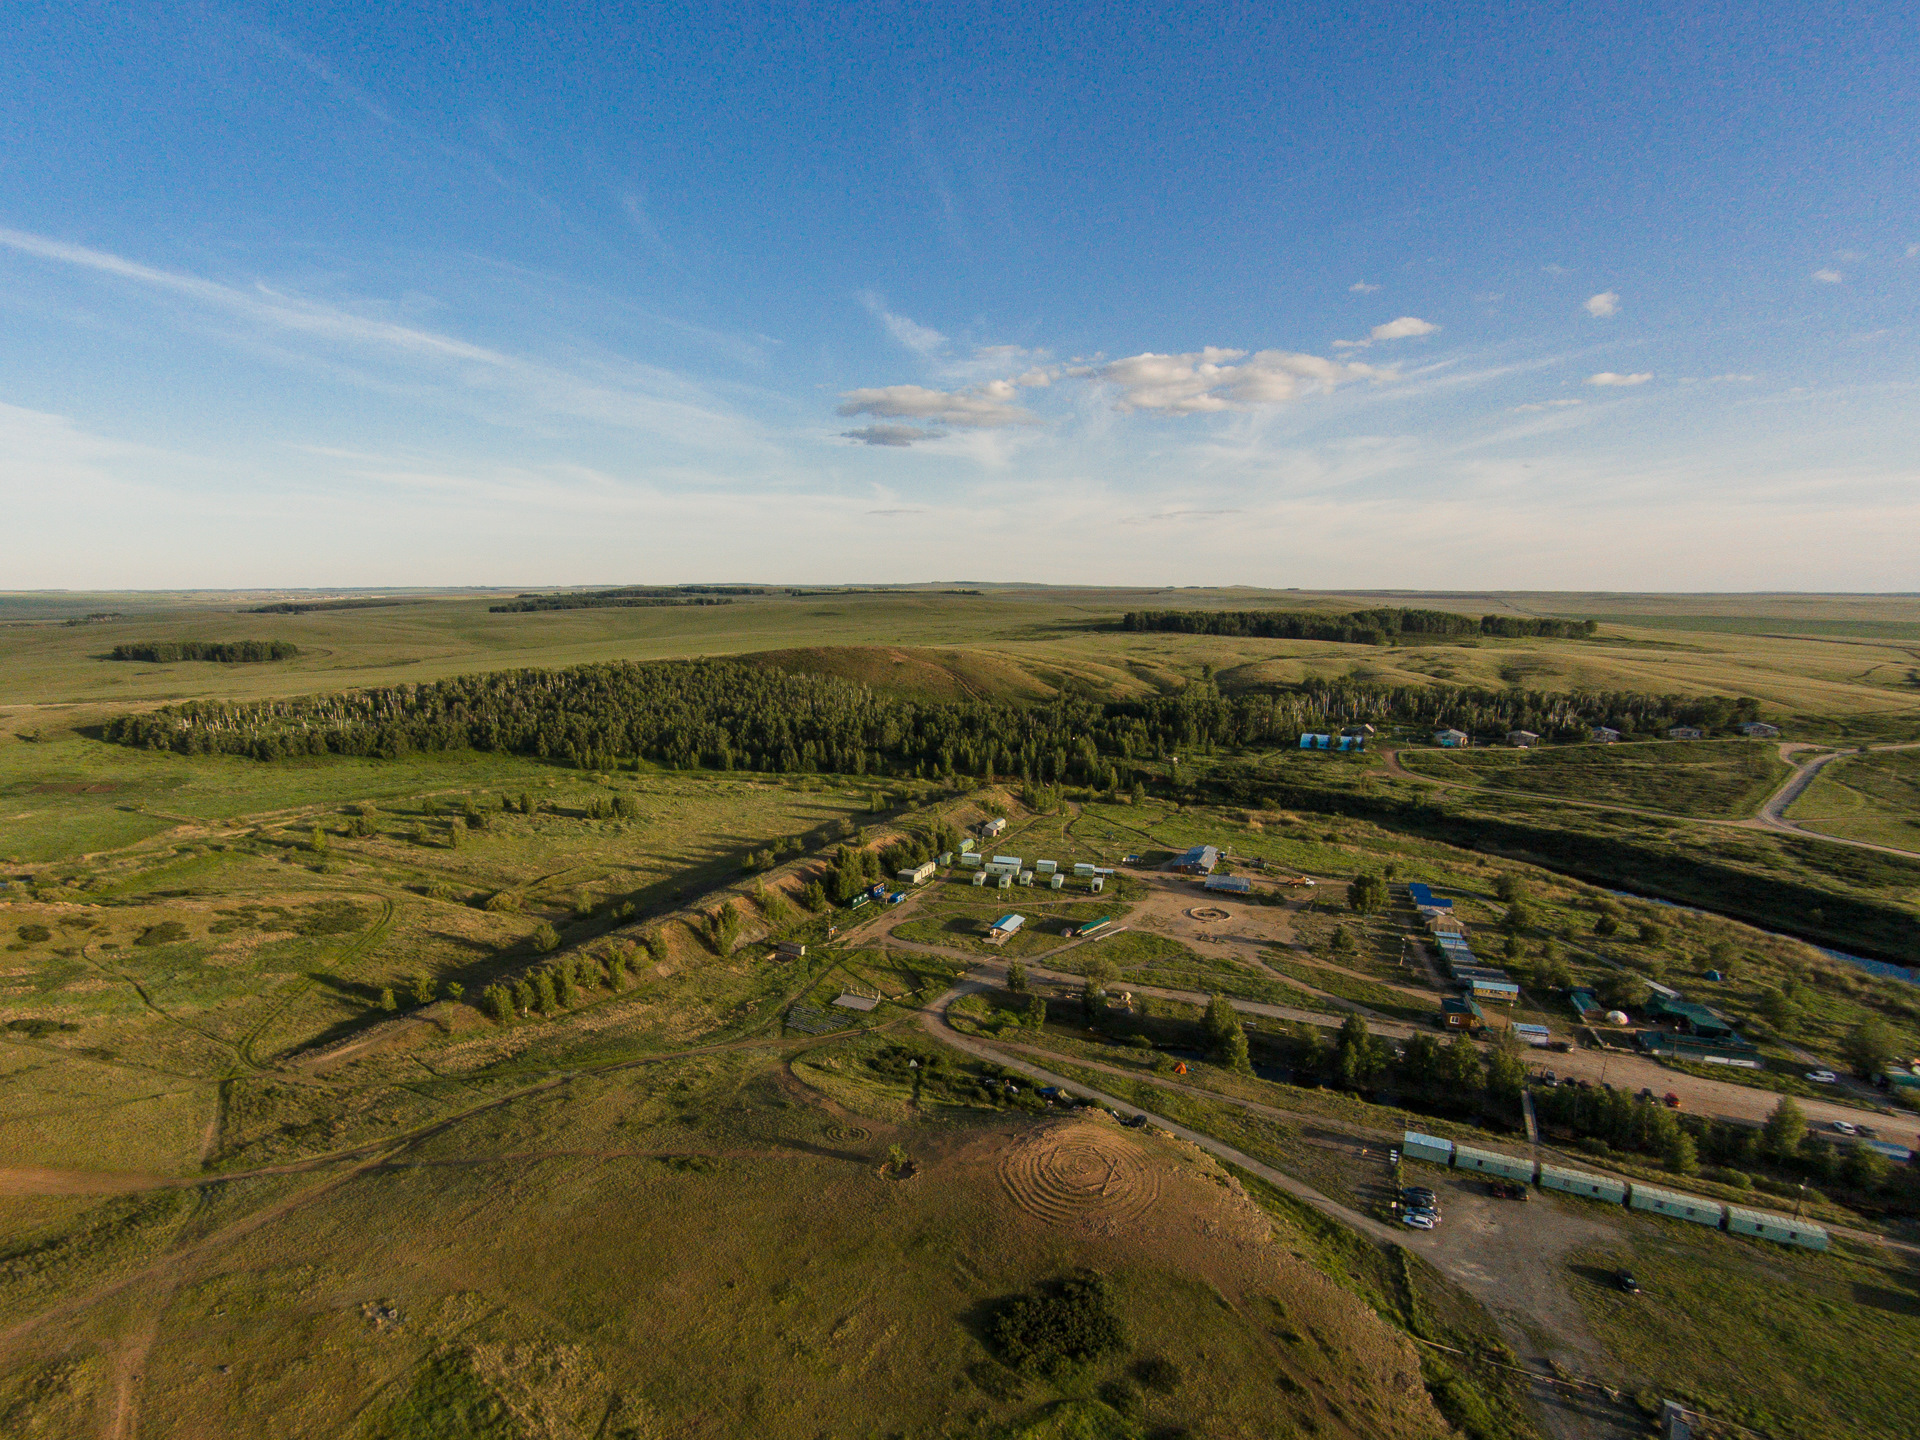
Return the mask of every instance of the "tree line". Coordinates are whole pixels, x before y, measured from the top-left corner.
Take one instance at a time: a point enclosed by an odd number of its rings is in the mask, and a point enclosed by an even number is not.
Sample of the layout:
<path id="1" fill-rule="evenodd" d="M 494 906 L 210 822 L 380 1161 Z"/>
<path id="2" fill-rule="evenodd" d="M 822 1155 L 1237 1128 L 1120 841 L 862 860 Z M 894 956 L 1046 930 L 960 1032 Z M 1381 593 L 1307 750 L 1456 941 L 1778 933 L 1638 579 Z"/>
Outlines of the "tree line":
<path id="1" fill-rule="evenodd" d="M 295 644 L 285 641 L 243 640 L 224 642 L 186 641 L 141 641 L 116 644 L 110 654 L 112 660 L 163 663 L 187 660 L 226 663 L 251 663 L 290 659 L 301 653 Z"/>
<path id="2" fill-rule="evenodd" d="M 1478 619 L 1457 613 L 1415 608 L 1381 607 L 1334 615 L 1303 611 L 1133 611 L 1123 616 L 1122 629 L 1138 632 L 1152 631 L 1244 637 L 1294 639 L 1382 645 L 1402 636 L 1444 636 L 1483 635 L 1507 638 L 1589 638 L 1597 631 L 1597 622 L 1486 614 Z"/>
<path id="3" fill-rule="evenodd" d="M 663 606 L 729 604 L 734 596 L 767 594 L 765 587 L 689 586 L 671 587 L 627 587 L 600 591 L 523 594 L 511 601 L 489 606 L 490 613 L 516 613 L 594 608 L 642 608 Z"/>
<path id="4" fill-rule="evenodd" d="M 1303 731 L 1359 721 L 1441 726 L 1489 734 L 1525 727 L 1550 738 L 1581 738 L 1592 724 L 1654 734 L 1676 722 L 1717 729 L 1757 712 L 1757 701 L 1616 692 L 1546 692 L 1308 680 L 1227 695 L 1205 681 L 1173 694 L 1106 702 L 1067 692 L 1040 703 L 999 700 L 934 701 L 884 694 L 842 677 L 791 673 L 736 661 L 599 662 L 561 669 L 526 669 L 267 702 L 192 701 L 114 720 L 103 731 L 111 742 L 188 754 L 240 754 L 262 759 L 331 754 L 389 758 L 414 752 L 471 749 L 535 756 L 602 771 L 635 760 L 676 768 L 866 775 L 979 777 L 1113 790 L 1131 781 L 1140 762 L 1163 762 L 1190 750 L 1291 746 Z"/>

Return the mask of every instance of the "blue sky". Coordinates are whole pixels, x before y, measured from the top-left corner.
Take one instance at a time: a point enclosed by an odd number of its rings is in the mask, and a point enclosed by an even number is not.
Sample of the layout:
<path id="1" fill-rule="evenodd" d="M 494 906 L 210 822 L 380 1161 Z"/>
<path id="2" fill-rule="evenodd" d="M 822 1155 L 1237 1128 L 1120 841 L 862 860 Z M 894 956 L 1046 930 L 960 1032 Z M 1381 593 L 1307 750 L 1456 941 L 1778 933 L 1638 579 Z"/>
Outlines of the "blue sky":
<path id="1" fill-rule="evenodd" d="M 671 7 L 143 5 L 136 1 L 20 12 L 0 64 L 0 586 L 108 587 L 968 579 L 1327 587 L 1920 590 L 1920 105 L 1913 6 L 1408 5 Z"/>

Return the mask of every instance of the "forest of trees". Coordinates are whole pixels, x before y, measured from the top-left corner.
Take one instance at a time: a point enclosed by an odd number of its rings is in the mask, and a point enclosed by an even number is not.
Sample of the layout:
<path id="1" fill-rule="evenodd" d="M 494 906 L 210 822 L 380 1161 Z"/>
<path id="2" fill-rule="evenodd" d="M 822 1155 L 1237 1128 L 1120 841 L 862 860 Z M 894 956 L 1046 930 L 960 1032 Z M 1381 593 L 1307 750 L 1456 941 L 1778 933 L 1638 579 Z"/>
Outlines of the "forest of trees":
<path id="1" fill-rule="evenodd" d="M 1261 611 L 1138 611 L 1126 613 L 1121 625 L 1126 630 L 1381 644 L 1401 636 L 1432 636 L 1484 635 L 1506 637 L 1589 638 L 1597 629 L 1596 622 L 1489 615 L 1478 618 L 1435 610 L 1383 607 L 1336 615 L 1317 612 Z"/>
<path id="2" fill-rule="evenodd" d="M 513 613 L 601 608 L 641 608 L 682 605 L 712 605 L 729 604 L 733 596 L 767 594 L 762 587 L 690 586 L 673 587 L 628 587 L 610 590 L 545 594 L 523 594 L 511 601 L 489 606 L 490 613 Z"/>
<path id="3" fill-rule="evenodd" d="M 887 695 L 835 676 L 793 674 L 736 661 L 602 662 L 560 669 L 507 671 L 263 703 L 195 701 L 116 719 L 103 732 L 112 742 L 182 753 L 240 754 L 262 759 L 327 754 L 390 757 L 416 751 L 474 749 L 560 759 L 593 770 L 639 759 L 674 768 L 892 775 L 958 775 L 1113 788 L 1130 782 L 1136 761 L 1158 761 L 1190 749 L 1291 746 L 1302 730 L 1355 721 L 1453 727 L 1483 735 L 1526 727 L 1550 739 L 1583 738 L 1590 725 L 1607 724 L 1626 733 L 1658 733 L 1675 722 L 1720 728 L 1756 713 L 1757 701 L 1612 692 L 1564 693 L 1310 681 L 1227 695 L 1205 682 L 1171 694 L 1108 703 L 1073 694 L 1034 704 L 1005 701 L 937 702 Z"/>
<path id="4" fill-rule="evenodd" d="M 321 601 L 275 602 L 247 609 L 241 613 L 260 614 L 290 614 L 389 607 L 425 603 L 416 599 L 392 597 L 388 598 L 364 598 Z"/>
<path id="5" fill-rule="evenodd" d="M 112 660 L 163 663 L 187 660 L 226 663 L 245 663 L 275 661 L 292 658 L 301 652 L 292 642 L 245 640 L 226 642 L 179 641 L 155 641 L 127 642 L 115 645 L 111 653 Z"/>

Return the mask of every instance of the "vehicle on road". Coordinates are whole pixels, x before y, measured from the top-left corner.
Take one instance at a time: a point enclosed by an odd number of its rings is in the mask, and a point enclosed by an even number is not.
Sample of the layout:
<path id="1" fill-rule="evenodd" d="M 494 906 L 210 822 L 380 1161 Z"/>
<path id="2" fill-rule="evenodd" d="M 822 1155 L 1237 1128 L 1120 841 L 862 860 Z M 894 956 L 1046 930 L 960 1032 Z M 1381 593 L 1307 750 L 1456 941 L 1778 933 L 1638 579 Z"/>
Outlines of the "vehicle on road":
<path id="1" fill-rule="evenodd" d="M 1821 1084 L 1834 1084 L 1838 1082 L 1838 1077 L 1834 1071 L 1823 1069 L 1819 1069 L 1805 1073 L 1805 1079 L 1811 1082 Z"/>
<path id="2" fill-rule="evenodd" d="M 1858 1127 L 1851 1123 L 1843 1120 L 1836 1120 L 1831 1122 L 1831 1129 L 1840 1134 L 1852 1136 L 1859 1133 Z"/>
<path id="3" fill-rule="evenodd" d="M 1641 1293 L 1641 1288 L 1632 1272 L 1624 1269 L 1615 1272 L 1614 1281 L 1616 1287 L 1624 1293 L 1633 1294 Z"/>
<path id="4" fill-rule="evenodd" d="M 1428 1212 L 1410 1211 L 1403 1214 L 1400 1218 L 1402 1224 L 1410 1228 L 1427 1231 L 1435 1229 L 1439 1223 L 1437 1216 Z"/>
<path id="5" fill-rule="evenodd" d="M 1661 1100 L 1668 1109 L 1678 1110 L 1682 1108 L 1681 1097 L 1675 1092 L 1670 1091 L 1665 1093 Z"/>

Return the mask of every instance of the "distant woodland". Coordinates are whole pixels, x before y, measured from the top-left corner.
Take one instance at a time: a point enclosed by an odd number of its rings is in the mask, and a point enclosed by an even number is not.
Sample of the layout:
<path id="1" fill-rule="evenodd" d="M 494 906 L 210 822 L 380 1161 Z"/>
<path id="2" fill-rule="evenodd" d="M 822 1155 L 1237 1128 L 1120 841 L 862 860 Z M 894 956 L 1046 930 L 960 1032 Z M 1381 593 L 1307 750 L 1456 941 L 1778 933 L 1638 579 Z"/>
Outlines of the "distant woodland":
<path id="1" fill-rule="evenodd" d="M 1507 638 L 1589 638 L 1597 631 L 1596 622 L 1495 615 L 1474 618 L 1446 611 L 1384 607 L 1335 615 L 1318 612 L 1257 611 L 1138 611 L 1125 614 L 1121 627 L 1129 631 L 1153 631 L 1245 637 L 1293 639 L 1382 645 L 1400 637 L 1483 635 Z"/>
<path id="2" fill-rule="evenodd" d="M 297 645 L 284 641 L 243 640 L 226 642 L 180 641 L 148 641 L 120 643 L 109 654 L 112 660 L 163 663 L 181 661 L 207 661 L 230 664 L 276 661 L 292 658 L 301 653 Z"/>
<path id="3" fill-rule="evenodd" d="M 512 613 L 600 608 L 639 608 L 673 606 L 699 606 L 729 604 L 734 596 L 767 594 L 767 589 L 759 587 L 680 586 L 676 587 L 631 587 L 612 590 L 547 594 L 524 594 L 511 601 L 489 606 L 490 613 Z"/>
<path id="4" fill-rule="evenodd" d="M 193 701 L 116 719 L 105 737 L 122 744 L 187 753 L 242 754 L 264 759 L 329 753 L 377 757 L 468 748 L 560 759 L 593 770 L 636 759 L 671 767 L 772 772 L 1019 777 L 1035 782 L 1113 785 L 1126 781 L 1134 761 L 1162 761 L 1191 748 L 1293 745 L 1302 731 L 1358 721 L 1452 727 L 1487 736 L 1525 727 L 1550 740 L 1585 739 L 1588 727 L 1604 723 L 1628 735 L 1653 735 L 1678 722 L 1718 731 L 1756 714 L 1757 701 L 1616 692 L 1563 693 L 1314 681 L 1227 694 L 1205 681 L 1172 694 L 1114 702 L 1067 694 L 1042 703 L 987 701 L 935 702 L 889 695 L 839 677 L 795 674 L 734 661 L 664 661 L 495 672 L 433 682 L 266 702 Z"/>

